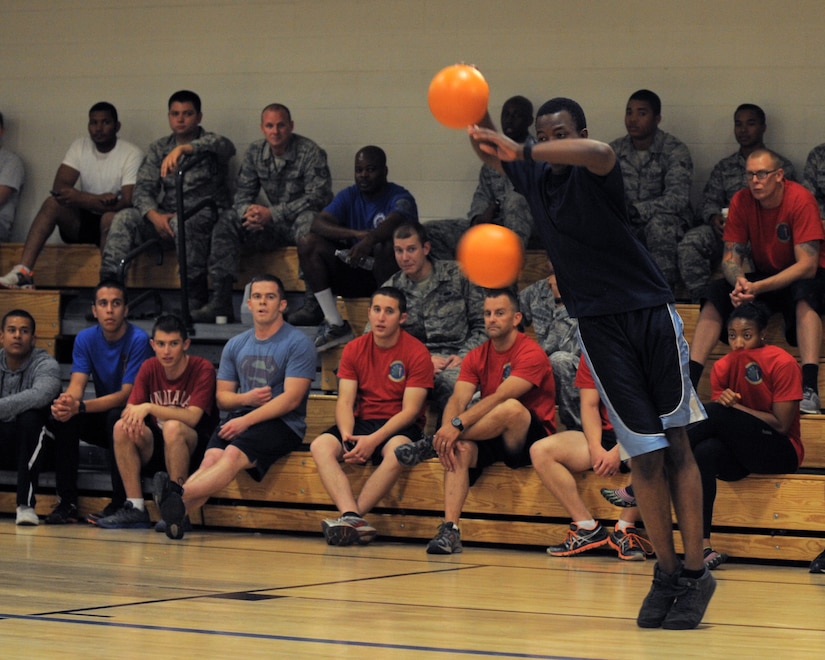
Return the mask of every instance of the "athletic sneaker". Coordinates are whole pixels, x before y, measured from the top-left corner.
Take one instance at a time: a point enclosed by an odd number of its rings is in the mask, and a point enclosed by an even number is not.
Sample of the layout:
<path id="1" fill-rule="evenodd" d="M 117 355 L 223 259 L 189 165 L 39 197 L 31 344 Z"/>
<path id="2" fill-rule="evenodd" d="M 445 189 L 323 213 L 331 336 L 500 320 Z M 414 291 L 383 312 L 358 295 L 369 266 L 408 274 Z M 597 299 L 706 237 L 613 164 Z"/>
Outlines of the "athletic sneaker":
<path id="1" fill-rule="evenodd" d="M 95 524 L 100 528 L 111 529 L 148 529 L 151 525 L 148 511 L 135 508 L 131 501 L 126 501 L 120 509 L 112 515 L 98 519 Z"/>
<path id="2" fill-rule="evenodd" d="M 168 538 L 175 540 L 179 540 L 183 538 L 185 530 L 186 508 L 180 493 L 171 488 L 160 504 L 161 517 L 166 523 L 166 527 L 165 532 Z"/>
<path id="3" fill-rule="evenodd" d="M 121 507 L 123 505 L 118 505 L 113 502 L 108 503 L 102 511 L 90 513 L 86 518 L 86 522 L 90 524 L 96 524 L 99 519 L 110 516 L 117 512 Z"/>
<path id="4" fill-rule="evenodd" d="M 429 554 L 437 554 L 444 555 L 462 553 L 463 547 L 460 538 L 460 529 L 452 523 L 445 521 L 440 524 L 436 536 L 428 542 L 426 552 Z"/>
<path id="5" fill-rule="evenodd" d="M 323 534 L 329 546 L 347 546 L 355 544 L 365 545 L 371 542 L 377 534 L 377 530 L 367 523 L 365 519 L 359 516 L 343 516 L 336 519 L 324 519 L 321 524 Z"/>
<path id="6" fill-rule="evenodd" d="M 699 579 L 687 578 L 682 574 L 676 579 L 677 596 L 662 625 L 663 629 L 678 630 L 684 630 L 696 628 L 701 621 L 716 587 L 716 580 L 707 568 Z"/>
<path id="7" fill-rule="evenodd" d="M 617 551 L 619 559 L 629 561 L 644 561 L 647 556 L 652 556 L 654 552 L 651 542 L 646 538 L 640 535 L 635 527 L 629 527 L 624 530 L 615 529 L 610 532 L 608 538 L 608 544 Z"/>
<path id="8" fill-rule="evenodd" d="M 354 338 L 353 332 L 348 321 L 344 321 L 342 325 L 332 325 L 324 320 L 319 327 L 314 343 L 318 352 L 322 352 L 339 345 L 347 343 Z"/>
<path id="9" fill-rule="evenodd" d="M 672 574 L 668 574 L 661 570 L 657 562 L 654 566 L 654 573 L 652 585 L 640 609 L 637 619 L 637 625 L 642 628 L 656 628 L 661 627 L 680 592 L 677 586 L 677 580 L 681 573 L 682 565 Z"/>
<path id="10" fill-rule="evenodd" d="M 729 556 L 725 553 L 720 553 L 709 547 L 704 548 L 704 564 L 709 570 L 713 570 L 728 560 Z"/>
<path id="11" fill-rule="evenodd" d="M 576 555 L 606 545 L 609 540 L 607 532 L 600 523 L 592 530 L 585 530 L 578 527 L 575 523 L 571 523 L 565 539 L 562 543 L 548 547 L 546 551 L 549 555 L 560 557 Z"/>
<path id="12" fill-rule="evenodd" d="M 80 522 L 80 517 L 76 506 L 70 503 L 58 502 L 51 513 L 46 516 L 44 520 L 45 524 L 74 524 Z"/>
<path id="13" fill-rule="evenodd" d="M 810 573 L 825 573 L 825 549 L 811 562 L 809 569 Z"/>
<path id="14" fill-rule="evenodd" d="M 20 505 L 16 509 L 16 525 L 21 526 L 35 526 L 39 525 L 39 519 L 33 507 Z"/>
<path id="15" fill-rule="evenodd" d="M 33 272 L 21 264 L 17 264 L 10 272 L 0 278 L 0 287 L 11 289 L 35 289 L 34 285 Z"/>
<path id="16" fill-rule="evenodd" d="M 182 496 L 182 489 L 180 485 L 170 480 L 168 473 L 160 471 L 153 476 L 153 500 L 159 509 L 170 492 L 175 492 Z"/>
<path id="17" fill-rule="evenodd" d="M 395 450 L 395 456 L 400 464 L 409 467 L 415 466 L 425 460 L 437 457 L 437 453 L 434 448 L 433 443 L 433 437 L 428 435 L 423 435 L 420 440 L 410 443 L 405 443 L 398 446 Z"/>
<path id="18" fill-rule="evenodd" d="M 800 412 L 804 414 L 821 414 L 821 403 L 819 395 L 810 387 L 803 387 L 803 397 L 800 403 Z"/>
<path id="19" fill-rule="evenodd" d="M 602 496 L 609 502 L 615 506 L 625 508 L 637 507 L 636 499 L 632 492 L 632 486 L 615 489 L 603 488 L 600 491 Z"/>
<path id="20" fill-rule="evenodd" d="M 166 533 L 167 527 L 166 521 L 160 520 L 154 525 L 154 531 L 158 533 Z M 185 532 L 191 532 L 193 529 L 189 516 L 184 517 L 183 526 Z"/>

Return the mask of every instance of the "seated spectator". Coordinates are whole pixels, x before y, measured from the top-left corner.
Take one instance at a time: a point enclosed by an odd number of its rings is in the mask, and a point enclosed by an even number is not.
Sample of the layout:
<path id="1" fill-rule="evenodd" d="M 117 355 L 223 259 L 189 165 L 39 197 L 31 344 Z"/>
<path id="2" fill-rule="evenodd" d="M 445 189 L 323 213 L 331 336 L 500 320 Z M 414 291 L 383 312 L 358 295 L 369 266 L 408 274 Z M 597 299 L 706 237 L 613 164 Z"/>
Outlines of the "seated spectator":
<path id="1" fill-rule="evenodd" d="M 714 270 L 720 265 L 723 252 L 723 233 L 726 216 L 733 195 L 746 186 L 745 175 L 747 157 L 755 150 L 765 148 L 763 138 L 767 128 L 765 112 L 757 105 L 746 103 L 737 108 L 734 115 L 734 136 L 740 147 L 735 153 L 719 161 L 713 169 L 703 191 L 703 201 L 699 211 L 700 225 L 690 229 L 678 245 L 678 255 L 680 275 L 693 301 L 698 302 L 706 297 L 706 288 Z M 787 159 L 779 155 L 786 180 L 796 180 L 793 164 Z"/>
<path id="2" fill-rule="evenodd" d="M 487 466 L 499 461 L 514 469 L 530 465 L 530 447 L 537 441 L 555 432 L 555 390 L 551 366 L 541 348 L 535 341 L 517 330 L 522 319 L 516 294 L 509 290 L 488 290 L 484 303 L 485 330 L 490 339 L 468 353 L 462 362 L 460 376 L 444 411 L 445 420 L 434 436 L 401 445 L 395 451 L 400 464 L 412 466 L 437 455 L 445 469 L 444 479 L 445 515 L 436 535 L 427 545 L 427 554 L 449 554 L 462 552 L 459 523 L 461 512 L 469 490 Z M 478 390 L 481 397 L 474 405 L 468 407 Z"/>
<path id="3" fill-rule="evenodd" d="M 581 415 L 584 431 L 568 430 L 547 437 L 530 446 L 530 457 L 536 472 L 545 486 L 565 508 L 573 519 L 564 542 L 546 548 L 549 555 L 559 557 L 576 555 L 608 544 L 618 552 L 618 557 L 623 560 L 640 561 L 653 554 L 651 543 L 639 534 L 635 526 L 638 517 L 637 509 L 625 508 L 613 530 L 609 532 L 594 519 L 578 492 L 574 474 L 592 469 L 597 476 L 606 477 L 613 476 L 625 470 L 613 428 L 609 421 L 606 408 L 601 402 L 594 380 L 585 360 L 582 356 L 575 383 L 581 392 Z"/>
<path id="4" fill-rule="evenodd" d="M 39 525 L 39 519 L 35 511 L 37 487 L 44 445 L 44 425 L 48 417 L 49 404 L 60 391 L 59 365 L 46 351 L 35 347 L 35 320 L 29 312 L 21 309 L 13 309 L 4 315 L 0 327 L 0 423 L 0 456 L 13 456 L 17 471 L 16 525 Z"/>
<path id="5" fill-rule="evenodd" d="M 814 196 L 817 202 L 821 217 L 825 223 L 825 142 L 813 148 L 809 153 L 807 157 L 803 173 L 803 178 L 802 183 Z"/>
<path id="6" fill-rule="evenodd" d="M 387 181 L 386 153 L 377 146 L 367 146 L 358 151 L 355 158 L 355 184 L 339 192 L 328 206 L 315 217 L 309 232 L 298 240 L 299 262 L 307 282 L 315 294 L 308 310 L 306 305 L 290 317 L 291 323 L 302 325 L 315 321 L 317 315 L 314 305 L 320 307 L 324 320 L 320 326 L 315 341 L 316 350 L 322 351 L 347 342 L 353 337 L 349 323 L 342 318 L 337 309 L 335 296 L 366 297 L 398 269 L 391 244 L 394 230 L 403 221 L 415 221 L 419 218 L 414 197 L 402 186 Z"/>
<path id="7" fill-rule="evenodd" d="M 727 481 L 738 481 L 751 473 L 764 474 L 793 473 L 799 468 L 804 456 L 800 430 L 800 415 L 799 402 L 802 396 L 802 380 L 797 360 L 781 348 L 764 344 L 769 315 L 761 306 L 753 303 L 744 303 L 732 311 L 728 319 L 727 333 L 731 351 L 713 365 L 711 374 L 712 402 L 705 405 L 708 418 L 687 430 L 702 478 L 703 490 L 703 530 L 705 563 L 711 570 L 727 560 L 727 555 L 712 549 L 710 539 L 717 478 Z"/>
<path id="8" fill-rule="evenodd" d="M 336 424 L 313 440 L 310 448 L 322 483 L 340 512 L 340 517 L 322 521 L 322 528 L 327 544 L 339 546 L 368 543 L 376 536 L 376 529 L 363 518 L 386 494 L 397 480 L 402 470 L 394 451 L 399 445 L 420 439 L 425 421 L 424 409 L 427 393 L 433 383 L 433 367 L 426 347 L 401 327 L 406 317 L 406 302 L 403 292 L 384 285 L 372 295 L 369 313 L 370 331 L 344 346 L 338 371 L 338 395 L 335 411 Z M 377 468 L 363 486 L 357 500 L 340 463 L 363 465 L 369 461 Z"/>
<path id="9" fill-rule="evenodd" d="M 296 244 L 298 238 L 307 233 L 314 218 L 333 198 L 331 179 L 326 153 L 312 140 L 293 132 L 294 124 L 289 109 L 282 104 L 274 103 L 265 107 L 261 114 L 261 132 L 265 136 L 249 145 L 237 176 L 233 208 L 235 212 L 221 215 L 213 231 L 209 257 L 209 270 L 213 291 L 209 304 L 191 315 L 195 322 L 214 322 L 216 316 L 232 317 L 232 287 L 239 270 L 242 252 L 270 251 L 283 246 Z M 262 190 L 269 204 L 258 204 L 258 198 Z"/>
<path id="10" fill-rule="evenodd" d="M 520 306 L 525 326 L 533 326 L 536 339 L 550 359 L 556 384 L 556 400 L 560 420 L 568 430 L 580 430 L 582 426 L 580 415 L 581 408 L 579 390 L 575 383 L 579 360 L 580 350 L 577 331 L 578 327 L 577 321 L 569 316 L 558 289 L 553 265 L 548 258 L 548 264 L 550 272 L 547 278 L 540 280 L 525 288 L 519 294 Z"/>
<path id="11" fill-rule="evenodd" d="M 127 403 L 140 367 L 152 354 L 148 336 L 142 329 L 128 322 L 128 297 L 125 287 L 117 281 L 104 280 L 96 287 L 91 311 L 98 324 L 78 332 L 74 342 L 70 382 L 66 390 L 53 401 L 51 408 L 52 419 L 47 426 L 55 438 L 56 456 L 55 476 L 58 503 L 44 521 L 48 524 L 78 523 L 77 498 L 77 480 L 79 464 L 79 440 L 105 448 L 109 460 L 113 491 L 111 502 L 101 511 L 90 514 L 86 519 L 90 522 L 112 515 L 122 507 L 126 497 L 113 452 L 113 429 Z M 91 377 L 96 396 L 85 400 L 85 391 Z"/>
<path id="12" fill-rule="evenodd" d="M 176 173 L 184 157 L 200 158 L 183 177 L 184 208 L 191 208 L 206 199 L 212 199 L 217 204 L 219 215 L 231 213 L 231 199 L 227 182 L 229 161 L 236 152 L 232 141 L 217 134 L 205 131 L 200 125 L 202 118 L 200 97 L 192 91 L 182 90 L 173 94 L 168 100 L 168 119 L 172 133 L 153 142 L 139 170 L 134 195 L 134 208 L 126 209 L 115 216 L 101 260 L 101 278 L 117 278 L 123 258 L 133 249 L 152 239 L 160 239 L 163 248 L 169 250 L 176 246 L 178 233 Z M 208 303 L 207 260 L 214 221 L 212 211 L 207 208 L 187 219 L 186 243 L 187 281 L 190 311 L 196 311 Z"/>
<path id="13" fill-rule="evenodd" d="M 819 356 L 822 338 L 823 295 L 825 291 L 825 235 L 814 196 L 799 184 L 785 180 L 779 157 L 769 150 L 761 149 L 753 152 L 747 159 L 747 190 L 738 191 L 732 199 L 724 232 L 725 250 L 722 265 L 725 279 L 712 281 L 708 289 L 708 297 L 700 312 L 690 349 L 691 380 L 696 388 L 708 357 L 720 337 L 733 308 L 747 301 L 760 300 L 774 312 L 783 312 L 786 338 L 790 345 L 799 345 L 803 376 L 803 397 L 800 405 L 802 413 L 820 413 L 818 388 Z M 749 254 L 756 271 L 745 273 L 745 259 Z"/>
<path id="14" fill-rule="evenodd" d="M 153 482 L 153 496 L 161 512 L 167 537 L 174 539 L 183 539 L 187 513 L 199 508 L 213 495 L 228 485 L 244 469 L 257 481 L 262 480 L 273 463 L 301 445 L 306 429 L 306 407 L 310 387 L 316 372 L 317 353 L 304 333 L 284 321 L 282 316 L 287 304 L 282 281 L 275 276 L 264 274 L 252 278 L 247 306 L 252 313 L 253 327 L 228 341 L 223 350 L 217 375 L 216 399 L 219 409 L 229 414 L 212 435 L 199 468 L 181 486 L 165 472 L 156 472 Z"/>
<path id="15" fill-rule="evenodd" d="M 622 171 L 631 227 L 633 232 L 647 248 L 672 290 L 678 282 L 677 244 L 692 223 L 692 216 L 689 197 L 693 172 L 693 164 L 687 146 L 673 136 L 658 128 L 661 118 L 661 101 L 653 91 L 643 89 L 633 93 L 628 101 L 625 116 L 625 124 L 628 134 L 611 142 Z"/>
<path id="16" fill-rule="evenodd" d="M 461 236 L 469 227 L 477 224 L 488 223 L 503 225 L 514 231 L 521 239 L 523 247 L 527 248 L 533 229 L 532 214 L 524 197 L 515 191 L 510 180 L 488 165 L 482 165 L 479 173 L 478 184 L 473 196 L 467 219 L 450 219 L 427 222 L 427 227 L 432 246 L 432 256 L 444 260 L 454 260 L 456 246 Z M 530 138 L 529 130 L 533 120 L 533 107 L 531 102 L 523 96 L 515 96 L 505 101 L 501 113 L 502 132 L 520 144 Z"/>
<path id="17" fill-rule="evenodd" d="M 23 163 L 19 156 L 2 145 L 5 134 L 4 116 L 0 112 L 0 242 L 9 242 L 11 238 L 11 233 L 21 189 L 24 182 L 25 174 Z"/>
<path id="18" fill-rule="evenodd" d="M 56 173 L 50 195 L 43 203 L 33 221 L 25 240 L 20 263 L 0 279 L 0 286 L 7 288 L 34 288 L 34 264 L 56 226 L 64 243 L 93 243 L 103 250 L 115 213 L 132 206 L 132 194 L 143 153 L 134 145 L 117 137 L 121 126 L 116 108 L 108 102 L 98 102 L 89 109 L 88 131 L 90 136 L 74 140 Z"/>
<path id="19" fill-rule="evenodd" d="M 402 324 L 405 330 L 425 344 L 431 355 L 435 376 L 432 398 L 441 412 L 452 394 L 459 372 L 460 365 L 467 352 L 485 341 L 483 310 L 484 290 L 465 279 L 456 261 L 433 259 L 427 232 L 424 224 L 404 222 L 393 233 L 393 244 L 396 262 L 399 269 L 384 285 L 397 288 L 404 293 L 406 300 L 406 318 Z"/>
<path id="20" fill-rule="evenodd" d="M 168 314 L 159 316 L 153 325 L 151 341 L 155 356 L 145 361 L 139 371 L 127 404 L 114 428 L 114 453 L 127 498 L 122 507 L 113 514 L 95 521 L 98 527 L 114 529 L 127 528 L 149 528 L 149 514 L 145 507 L 141 482 L 141 471 L 149 466 L 165 467 L 172 481 L 182 485 L 188 477 L 191 463 L 199 464 L 206 445 L 219 420 L 215 400 L 215 369 L 207 359 L 186 354 L 190 344 L 185 323 L 178 317 Z M 155 531 L 166 531 L 161 521 Z M 184 520 L 184 527 L 191 527 L 190 521 Z"/>

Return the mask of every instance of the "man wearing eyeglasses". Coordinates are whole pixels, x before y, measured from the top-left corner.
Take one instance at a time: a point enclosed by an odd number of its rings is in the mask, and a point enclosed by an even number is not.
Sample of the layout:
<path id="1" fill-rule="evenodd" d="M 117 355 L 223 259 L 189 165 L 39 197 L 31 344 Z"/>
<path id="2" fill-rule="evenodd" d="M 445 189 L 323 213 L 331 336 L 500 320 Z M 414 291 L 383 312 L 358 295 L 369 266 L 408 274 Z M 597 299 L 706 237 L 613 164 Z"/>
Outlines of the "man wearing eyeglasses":
<path id="1" fill-rule="evenodd" d="M 779 155 L 767 149 L 758 149 L 749 156 L 746 163 L 746 190 L 741 190 L 732 198 L 724 231 L 724 254 L 721 267 L 726 278 L 712 282 L 708 288 L 708 298 L 701 310 L 691 347 L 691 380 L 696 388 L 707 358 L 718 340 L 731 310 L 743 302 L 758 299 L 772 310 L 783 313 L 787 343 L 799 347 L 803 376 L 803 398 L 799 406 L 802 413 L 820 413 L 820 400 L 818 392 L 818 367 L 822 333 L 823 295 L 825 291 L 825 253 L 822 248 L 825 237 L 817 204 L 812 194 L 801 185 L 785 179 Z M 747 256 L 751 258 L 755 271 L 745 273 Z"/>

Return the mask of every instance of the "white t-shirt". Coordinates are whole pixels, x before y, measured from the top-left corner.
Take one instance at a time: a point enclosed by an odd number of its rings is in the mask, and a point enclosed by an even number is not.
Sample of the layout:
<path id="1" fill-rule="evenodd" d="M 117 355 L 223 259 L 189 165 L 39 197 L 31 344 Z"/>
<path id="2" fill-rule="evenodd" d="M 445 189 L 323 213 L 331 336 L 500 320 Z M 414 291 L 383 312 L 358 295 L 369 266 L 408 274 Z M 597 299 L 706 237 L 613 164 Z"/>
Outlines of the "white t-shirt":
<path id="1" fill-rule="evenodd" d="M 0 242 L 6 242 L 10 240 L 11 229 L 15 216 L 15 212 L 24 180 L 24 167 L 21 159 L 14 153 L 4 148 L 0 148 L 0 186 L 5 186 L 12 189 L 13 193 L 4 204 L 0 205 Z"/>
<path id="2" fill-rule="evenodd" d="M 78 139 L 71 145 L 62 163 L 80 173 L 77 186 L 81 191 L 93 194 L 116 193 L 124 186 L 135 184 L 138 170 L 143 158 L 143 152 L 130 142 L 118 139 L 114 148 L 106 153 L 99 152 L 90 138 L 86 136 Z"/>

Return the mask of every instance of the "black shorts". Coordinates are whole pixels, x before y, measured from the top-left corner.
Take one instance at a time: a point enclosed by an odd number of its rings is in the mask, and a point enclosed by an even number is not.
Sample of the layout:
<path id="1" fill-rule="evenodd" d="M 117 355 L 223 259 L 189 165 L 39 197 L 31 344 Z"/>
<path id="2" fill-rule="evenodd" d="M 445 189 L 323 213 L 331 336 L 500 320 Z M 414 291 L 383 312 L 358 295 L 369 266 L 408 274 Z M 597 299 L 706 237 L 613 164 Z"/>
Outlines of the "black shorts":
<path id="1" fill-rule="evenodd" d="M 142 466 L 142 472 L 147 475 L 153 475 L 156 471 L 166 471 L 165 456 L 165 444 L 163 440 L 162 431 L 156 422 L 147 420 L 146 424 L 153 436 L 153 453 L 146 465 Z M 215 427 L 212 420 L 203 417 L 195 429 L 197 436 L 197 444 L 190 457 L 189 470 L 190 474 L 196 470 L 202 461 L 208 444 Z"/>
<path id="2" fill-rule="evenodd" d="M 100 225 L 101 215 L 95 213 L 84 209 L 76 209 L 79 222 L 79 228 L 77 238 L 73 237 L 65 236 L 61 230 L 60 235 L 62 240 L 67 243 L 86 244 L 92 244 L 100 246 L 101 238 Z"/>
<path id="3" fill-rule="evenodd" d="M 302 443 L 302 438 L 280 419 L 276 418 L 259 423 L 252 426 L 239 436 L 228 442 L 218 436 L 220 425 L 214 431 L 205 450 L 216 449 L 224 450 L 231 444 L 244 453 L 254 466 L 246 471 L 257 481 L 261 481 L 273 463 L 278 459 L 297 449 Z M 241 410 L 230 414 L 227 420 L 246 414 L 249 410 Z"/>
<path id="4" fill-rule="evenodd" d="M 388 420 L 368 420 L 356 419 L 353 430 L 353 435 L 369 435 L 384 426 Z M 421 439 L 423 433 L 421 428 L 417 425 L 413 424 L 406 427 L 398 431 L 395 436 L 402 435 L 408 438 L 411 442 Z M 377 446 L 370 459 L 373 466 L 377 466 L 383 461 L 382 451 L 384 447 L 391 438 L 389 438 Z M 341 442 L 345 451 L 350 451 L 353 447 L 348 443 L 343 443 L 340 431 L 337 426 L 332 426 L 324 432 L 334 436 Z"/>
<path id="5" fill-rule="evenodd" d="M 514 469 L 531 465 L 530 448 L 532 444 L 552 434 L 544 426 L 542 422 L 531 409 L 531 420 L 523 446 L 517 453 L 513 454 L 508 452 L 501 436 L 488 440 L 476 442 L 478 450 L 476 465 L 469 470 L 469 478 L 471 487 L 483 473 L 484 468 L 497 462 L 502 462 L 510 468 Z"/>
<path id="6" fill-rule="evenodd" d="M 369 297 L 379 286 L 372 271 L 350 266 L 339 259 L 336 259 L 334 268 L 329 277 L 332 291 L 337 295 L 344 297 Z"/>
<path id="7" fill-rule="evenodd" d="M 825 310 L 825 270 L 819 268 L 814 278 L 798 280 L 785 288 L 758 295 L 757 300 L 765 305 L 774 313 L 781 313 L 783 317 L 786 342 L 792 346 L 797 346 L 796 327 L 796 306 L 798 301 L 806 301 L 817 314 L 821 316 Z M 734 307 L 730 299 L 731 285 L 724 279 L 717 279 L 708 284 L 706 303 L 711 303 L 721 315 L 723 322 L 719 340 L 727 344 L 727 320 Z M 769 275 L 758 273 L 747 273 L 746 278 L 753 282 L 767 278 Z"/>

